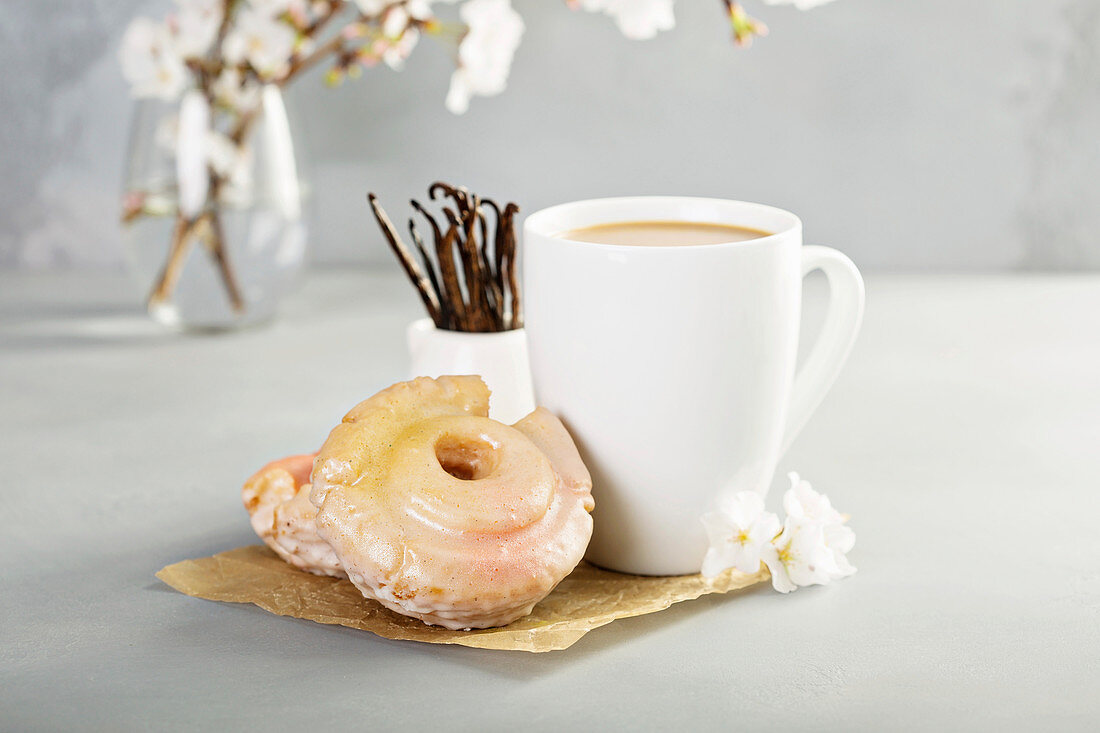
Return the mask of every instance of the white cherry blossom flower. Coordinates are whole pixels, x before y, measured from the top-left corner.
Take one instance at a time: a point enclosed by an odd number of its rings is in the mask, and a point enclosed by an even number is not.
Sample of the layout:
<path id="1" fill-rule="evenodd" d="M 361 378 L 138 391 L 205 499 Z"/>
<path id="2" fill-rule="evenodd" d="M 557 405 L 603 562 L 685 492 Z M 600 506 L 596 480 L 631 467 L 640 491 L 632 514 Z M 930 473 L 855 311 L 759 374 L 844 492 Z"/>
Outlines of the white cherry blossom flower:
<path id="1" fill-rule="evenodd" d="M 856 572 L 857 568 L 851 564 L 846 555 L 855 545 L 855 534 L 850 528 L 843 524 L 836 524 L 823 527 L 825 543 L 832 555 L 834 567 L 833 578 L 838 579 L 850 576 Z"/>
<path id="2" fill-rule="evenodd" d="M 254 9 L 248 8 L 238 12 L 232 29 L 227 35 L 223 44 L 223 53 L 228 63 L 235 64 L 247 61 L 262 77 L 273 78 L 285 73 L 296 41 L 296 33 L 289 25 Z"/>
<path id="3" fill-rule="evenodd" d="M 176 46 L 180 54 L 186 57 L 204 57 L 216 37 L 223 18 L 223 0 L 176 0 L 179 11 L 175 19 Z"/>
<path id="4" fill-rule="evenodd" d="M 369 17 L 373 17 L 379 14 L 391 0 L 355 0 L 355 4 L 361 13 Z"/>
<path id="5" fill-rule="evenodd" d="M 387 12 L 381 28 L 383 35 L 389 38 L 398 38 L 409 24 L 410 16 L 403 6 L 397 5 L 390 8 Z"/>
<path id="6" fill-rule="evenodd" d="M 317 47 L 316 39 L 303 36 L 299 36 L 296 40 L 294 52 L 300 58 L 308 56 L 314 52 Z"/>
<path id="7" fill-rule="evenodd" d="M 832 0 L 764 0 L 765 4 L 772 5 L 794 5 L 797 9 L 805 11 L 827 3 L 832 2 Z"/>
<path id="8" fill-rule="evenodd" d="M 383 49 L 380 54 L 384 63 L 394 70 L 401 70 L 407 58 L 416 46 L 420 36 L 419 31 L 415 28 L 407 28 L 396 41 L 383 41 Z"/>
<path id="9" fill-rule="evenodd" d="M 491 96 L 501 93 L 505 88 L 512 60 L 525 28 L 522 19 L 511 6 L 509 0 L 469 0 L 460 7 L 459 15 L 468 28 L 459 46 L 458 55 L 459 67 L 452 75 L 446 106 L 452 113 L 461 114 L 465 112 L 473 95 Z"/>
<path id="10" fill-rule="evenodd" d="M 781 529 L 777 515 L 765 511 L 763 498 L 754 492 L 741 492 L 721 502 L 718 511 L 705 514 L 702 519 L 709 541 L 709 548 L 702 564 L 702 575 L 712 577 L 731 567 L 746 573 L 758 572 L 765 552 Z"/>
<path id="11" fill-rule="evenodd" d="M 427 20 L 435 15 L 431 9 L 429 0 L 407 0 L 405 4 L 405 8 L 411 18 L 422 21 Z"/>
<path id="12" fill-rule="evenodd" d="M 856 572 L 856 568 L 851 565 L 845 556 L 855 544 L 855 534 L 845 523 L 844 517 L 834 509 L 828 497 L 815 491 L 807 481 L 801 479 L 797 473 L 789 473 L 791 487 L 784 495 L 783 500 L 784 510 L 788 517 L 800 522 L 808 522 L 822 525 L 824 543 L 832 555 L 832 564 L 835 568 L 833 578 L 846 577 Z"/>
<path id="13" fill-rule="evenodd" d="M 583 9 L 590 12 L 601 12 L 613 18 L 625 37 L 637 40 L 649 39 L 655 37 L 659 31 L 671 30 L 676 25 L 673 10 L 674 0 L 580 0 L 580 4 Z"/>
<path id="14" fill-rule="evenodd" d="M 275 17 L 283 14 L 289 11 L 292 5 L 297 5 L 296 0 L 248 0 L 248 4 L 256 11 L 271 17 Z"/>
<path id="15" fill-rule="evenodd" d="M 826 545 L 823 526 L 817 523 L 796 520 L 788 517 L 784 523 L 782 535 L 775 539 L 762 558 L 771 573 L 773 588 L 786 594 L 801 586 L 825 584 L 837 576 L 832 554 Z"/>
<path id="16" fill-rule="evenodd" d="M 815 491 L 808 481 L 802 480 L 797 472 L 787 474 L 792 486 L 783 495 L 783 507 L 787 515 L 796 519 L 824 523 L 843 523 L 843 516 L 833 508 L 828 497 Z"/>
<path id="17" fill-rule="evenodd" d="M 137 98 L 157 98 L 169 101 L 176 99 L 187 85 L 188 75 L 167 25 L 155 22 L 150 19 L 139 17 L 131 22 L 124 34 L 119 52 L 119 57 L 124 77 L 130 83 L 132 95 Z"/>
<path id="18" fill-rule="evenodd" d="M 260 85 L 250 79 L 244 77 L 239 70 L 233 67 L 226 67 L 211 85 L 211 90 L 217 103 L 239 112 L 247 112 L 255 108 L 260 102 Z"/>
<path id="19" fill-rule="evenodd" d="M 206 145 L 207 160 L 212 170 L 219 176 L 223 178 L 229 187 L 240 190 L 247 189 L 251 183 L 251 152 L 249 147 L 235 144 L 227 135 L 212 129 L 207 136 Z M 233 194 L 223 190 L 223 195 Z"/>
<path id="20" fill-rule="evenodd" d="M 857 572 L 845 555 L 854 547 L 855 535 L 845 524 L 845 517 L 835 510 L 827 497 L 815 491 L 795 473 L 790 473 L 791 487 L 784 495 L 783 503 L 787 516 L 781 526 L 776 515 L 765 511 L 763 498 L 751 492 L 742 492 L 719 502 L 718 510 L 704 515 L 701 519 L 709 539 L 709 548 L 702 564 L 702 575 L 712 577 L 731 567 L 747 573 L 756 572 L 762 562 L 768 567 L 774 589 L 787 594 L 801 586 L 825 584 Z"/>

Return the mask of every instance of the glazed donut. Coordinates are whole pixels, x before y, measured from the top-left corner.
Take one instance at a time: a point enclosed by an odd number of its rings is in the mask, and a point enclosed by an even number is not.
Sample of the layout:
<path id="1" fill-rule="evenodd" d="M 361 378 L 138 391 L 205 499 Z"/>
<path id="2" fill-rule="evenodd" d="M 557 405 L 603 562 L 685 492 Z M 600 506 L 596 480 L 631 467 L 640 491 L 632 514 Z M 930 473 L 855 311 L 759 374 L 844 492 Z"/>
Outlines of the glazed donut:
<path id="1" fill-rule="evenodd" d="M 478 376 L 443 376 L 396 384 L 353 408 L 325 442 L 315 463 L 311 500 L 318 509 L 317 532 L 331 546 L 348 576 L 364 595 L 397 612 L 452 629 L 481 628 L 502 625 L 527 614 L 580 562 L 592 533 L 591 479 L 566 429 L 557 418 L 541 407 L 511 427 L 488 418 L 489 390 Z"/>
<path id="2" fill-rule="evenodd" d="M 268 464 L 246 481 L 242 490 L 242 498 L 253 528 L 259 537 L 284 560 L 295 567 L 317 574 L 344 577 L 344 573 L 330 546 L 318 536 L 315 521 L 317 510 L 309 501 L 311 471 L 316 454 L 290 456 Z"/>

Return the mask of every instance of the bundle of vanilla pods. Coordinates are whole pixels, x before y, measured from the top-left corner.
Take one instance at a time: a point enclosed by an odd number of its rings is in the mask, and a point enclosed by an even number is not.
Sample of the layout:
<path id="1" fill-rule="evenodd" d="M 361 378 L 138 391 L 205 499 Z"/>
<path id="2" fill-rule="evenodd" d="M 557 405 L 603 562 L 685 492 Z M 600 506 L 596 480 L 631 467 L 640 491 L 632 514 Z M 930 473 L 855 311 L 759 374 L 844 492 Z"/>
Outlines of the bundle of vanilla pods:
<path id="1" fill-rule="evenodd" d="M 519 209 L 515 203 L 509 203 L 502 208 L 490 199 L 478 197 L 463 188 L 436 181 L 428 189 L 429 198 L 434 201 L 441 193 L 446 227 L 440 226 L 435 217 L 415 200 L 410 201 L 413 209 L 423 217 L 429 226 L 432 243 L 427 247 L 412 216 L 408 221 L 408 230 L 418 256 L 405 244 L 373 193 L 367 195 L 373 212 L 384 235 L 419 294 L 437 328 L 456 331 L 477 332 L 505 331 L 522 328 L 522 312 L 516 269 L 516 242 L 514 218 Z M 492 228 L 485 210 L 492 210 Z"/>

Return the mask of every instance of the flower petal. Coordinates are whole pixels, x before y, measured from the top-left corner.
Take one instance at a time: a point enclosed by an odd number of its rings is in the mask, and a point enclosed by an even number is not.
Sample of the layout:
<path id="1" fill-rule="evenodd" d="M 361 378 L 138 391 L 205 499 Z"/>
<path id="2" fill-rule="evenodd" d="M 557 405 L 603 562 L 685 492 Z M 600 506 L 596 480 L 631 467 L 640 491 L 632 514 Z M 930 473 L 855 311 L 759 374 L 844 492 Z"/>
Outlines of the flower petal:
<path id="1" fill-rule="evenodd" d="M 701 572 L 704 577 L 711 578 L 716 577 L 726 570 L 733 566 L 731 546 L 718 546 L 712 545 L 705 555 L 702 567 Z"/>
<path id="2" fill-rule="evenodd" d="M 786 568 L 779 558 L 778 554 L 774 545 L 770 545 L 762 552 L 762 560 L 765 564 L 770 572 L 772 584 L 774 589 L 782 593 L 789 593 L 797 589 L 796 584 L 792 582 Z"/>

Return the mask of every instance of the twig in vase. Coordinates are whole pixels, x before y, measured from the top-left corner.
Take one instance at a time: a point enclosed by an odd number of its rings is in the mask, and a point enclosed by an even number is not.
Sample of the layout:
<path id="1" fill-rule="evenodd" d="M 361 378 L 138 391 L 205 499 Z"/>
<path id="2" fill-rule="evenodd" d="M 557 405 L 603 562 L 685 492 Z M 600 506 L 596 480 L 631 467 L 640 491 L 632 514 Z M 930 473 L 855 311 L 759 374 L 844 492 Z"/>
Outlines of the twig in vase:
<path id="1" fill-rule="evenodd" d="M 387 241 L 418 292 L 436 326 L 441 329 L 474 332 L 496 332 L 522 327 L 521 303 L 515 267 L 515 247 L 514 218 L 519 206 L 511 202 L 502 209 L 492 200 L 480 198 L 463 188 L 436 181 L 428 188 L 429 197 L 435 201 L 441 192 L 454 205 L 441 207 L 447 226 L 445 232 L 436 217 L 414 199 L 409 203 L 428 222 L 434 246 L 426 246 L 413 217 L 408 220 L 409 234 L 420 257 L 419 263 L 399 236 L 373 193 L 368 196 L 373 213 Z M 491 208 L 495 214 L 495 228 L 491 230 L 483 207 Z"/>
<path id="2" fill-rule="evenodd" d="M 167 259 L 147 300 L 147 306 L 150 310 L 168 301 L 171 296 L 182 269 L 191 240 L 197 237 L 202 239 L 208 252 L 216 263 L 233 310 L 238 313 L 243 312 L 245 305 L 226 247 L 226 242 L 219 212 L 215 206 L 190 220 L 178 214 Z M 220 185 L 220 180 L 211 173 L 211 186 L 216 190 Z"/>
<path id="3" fill-rule="evenodd" d="M 168 257 L 147 300 L 147 304 L 150 310 L 162 304 L 168 300 L 180 275 L 184 258 L 191 236 L 191 232 L 194 222 L 186 219 L 182 214 L 177 214 L 170 244 Z"/>
<path id="4" fill-rule="evenodd" d="M 216 262 L 233 309 L 238 313 L 243 311 L 245 306 L 230 259 L 227 255 L 226 242 L 219 212 L 215 210 L 208 215 L 208 229 L 209 235 L 207 241 L 210 252 Z"/>

